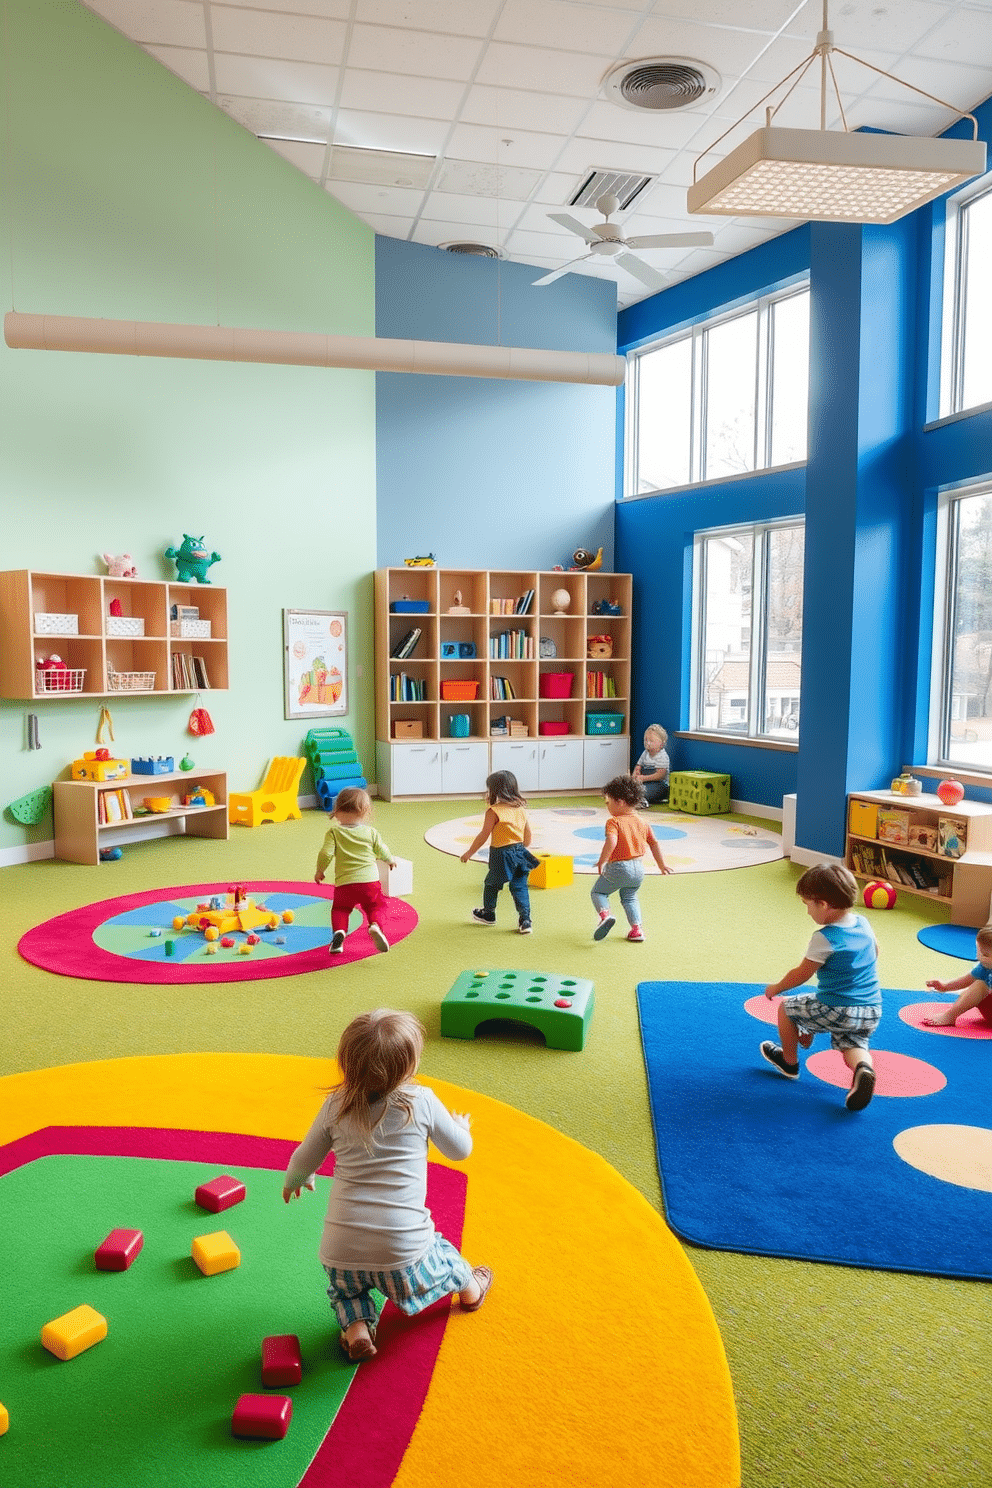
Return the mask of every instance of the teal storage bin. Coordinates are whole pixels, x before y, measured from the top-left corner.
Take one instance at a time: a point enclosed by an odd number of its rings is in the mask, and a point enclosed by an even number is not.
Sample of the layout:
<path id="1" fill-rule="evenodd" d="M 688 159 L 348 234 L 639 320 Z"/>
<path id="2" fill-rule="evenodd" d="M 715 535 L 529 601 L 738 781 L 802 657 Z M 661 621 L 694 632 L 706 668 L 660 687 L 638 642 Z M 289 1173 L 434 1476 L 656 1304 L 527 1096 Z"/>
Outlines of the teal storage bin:
<path id="1" fill-rule="evenodd" d="M 592 735 L 619 734 L 623 733 L 624 715 L 616 713 L 602 713 L 588 712 L 586 716 L 586 733 Z"/>

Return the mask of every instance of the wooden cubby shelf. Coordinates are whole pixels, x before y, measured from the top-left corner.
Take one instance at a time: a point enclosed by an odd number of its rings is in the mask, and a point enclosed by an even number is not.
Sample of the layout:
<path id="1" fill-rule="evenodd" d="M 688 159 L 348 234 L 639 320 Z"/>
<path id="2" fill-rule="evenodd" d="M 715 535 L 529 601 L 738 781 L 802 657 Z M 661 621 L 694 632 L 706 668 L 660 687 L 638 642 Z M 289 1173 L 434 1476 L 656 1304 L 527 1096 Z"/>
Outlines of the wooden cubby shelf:
<path id="1" fill-rule="evenodd" d="M 992 805 L 965 799 L 950 807 L 931 794 L 908 796 L 888 791 L 863 791 L 847 796 L 846 864 L 859 880 L 885 879 L 899 891 L 949 906 L 953 923 L 977 927 L 989 921 L 992 892 Z M 941 822 L 965 825 L 959 857 L 926 844 L 941 842 Z M 887 813 L 902 813 L 892 827 L 900 831 L 903 824 L 915 840 L 899 841 L 878 834 Z M 900 871 L 929 882 L 905 882 Z M 863 830 L 866 825 L 874 825 L 874 831 Z"/>

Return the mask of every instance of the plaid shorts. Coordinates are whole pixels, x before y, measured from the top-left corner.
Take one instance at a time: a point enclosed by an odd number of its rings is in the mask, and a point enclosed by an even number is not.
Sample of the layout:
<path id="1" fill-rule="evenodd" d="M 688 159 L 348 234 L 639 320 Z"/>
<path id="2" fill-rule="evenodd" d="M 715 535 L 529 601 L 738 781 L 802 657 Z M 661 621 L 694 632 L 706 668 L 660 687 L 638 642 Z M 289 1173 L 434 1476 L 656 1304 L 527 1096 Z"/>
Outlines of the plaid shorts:
<path id="1" fill-rule="evenodd" d="M 372 1294 L 376 1292 L 389 1299 L 406 1315 L 415 1315 L 445 1296 L 465 1289 L 472 1281 L 472 1269 L 456 1249 L 442 1235 L 437 1235 L 426 1252 L 416 1263 L 393 1270 L 358 1270 L 325 1266 L 329 1284 L 327 1293 L 342 1331 L 360 1318 L 370 1324 L 375 1323 L 380 1308 Z"/>
<path id="2" fill-rule="evenodd" d="M 801 1032 L 828 1032 L 831 1036 L 832 1047 L 839 1050 L 868 1047 L 869 1041 L 880 1020 L 882 1010 L 880 1006 L 864 1005 L 833 1006 L 821 1002 L 814 993 L 803 993 L 784 997 L 782 1001 L 787 1014 Z"/>

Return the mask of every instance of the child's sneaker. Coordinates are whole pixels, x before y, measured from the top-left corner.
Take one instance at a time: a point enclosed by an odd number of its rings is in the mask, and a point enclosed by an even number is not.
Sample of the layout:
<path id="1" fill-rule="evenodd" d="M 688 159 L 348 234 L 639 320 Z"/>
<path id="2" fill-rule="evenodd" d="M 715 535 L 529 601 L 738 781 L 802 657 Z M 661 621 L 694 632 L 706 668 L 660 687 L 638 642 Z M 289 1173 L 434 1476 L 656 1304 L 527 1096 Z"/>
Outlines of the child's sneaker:
<path id="1" fill-rule="evenodd" d="M 873 1067 L 863 1062 L 858 1065 L 855 1071 L 850 1090 L 845 1100 L 846 1108 L 851 1111 L 858 1111 L 864 1109 L 871 1101 L 874 1091 L 876 1080 L 876 1075 Z"/>
<path id="2" fill-rule="evenodd" d="M 369 933 L 372 940 L 378 951 L 387 953 L 390 949 L 388 939 L 378 924 L 372 922 L 369 926 Z"/>
<path id="3" fill-rule="evenodd" d="M 785 1077 L 792 1080 L 799 1079 L 799 1063 L 791 1064 L 785 1061 L 782 1048 L 771 1041 L 767 1040 L 761 1043 L 760 1052 L 763 1058 Z"/>
<path id="4" fill-rule="evenodd" d="M 640 943 L 644 942 L 646 938 L 640 925 L 632 926 L 626 937 L 627 941 L 636 943 Z"/>
<path id="5" fill-rule="evenodd" d="M 339 930 L 334 932 L 332 938 L 329 948 L 329 954 L 339 954 L 343 952 L 346 937 L 344 931 Z"/>
<path id="6" fill-rule="evenodd" d="M 599 923 L 594 930 L 592 938 L 596 941 L 601 941 L 608 935 L 616 923 L 615 917 L 606 911 L 601 911 L 600 916 Z"/>
<path id="7" fill-rule="evenodd" d="M 528 935 L 532 933 L 532 924 L 531 919 L 527 916 L 520 916 L 518 923 L 518 933 L 522 935 Z"/>
<path id="8" fill-rule="evenodd" d="M 493 925 L 497 922 L 495 912 L 488 912 L 480 907 L 472 910 L 472 918 L 477 923 L 488 925 Z"/>

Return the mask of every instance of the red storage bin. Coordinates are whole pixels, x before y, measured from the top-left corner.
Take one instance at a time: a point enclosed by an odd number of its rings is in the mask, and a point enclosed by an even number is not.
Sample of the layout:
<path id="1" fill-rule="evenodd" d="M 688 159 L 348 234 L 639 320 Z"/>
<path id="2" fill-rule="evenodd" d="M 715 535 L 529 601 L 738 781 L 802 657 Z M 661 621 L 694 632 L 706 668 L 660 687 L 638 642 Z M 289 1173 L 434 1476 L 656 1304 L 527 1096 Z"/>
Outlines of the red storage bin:
<path id="1" fill-rule="evenodd" d="M 476 699 L 480 685 L 478 681 L 469 679 L 459 680 L 453 679 L 441 682 L 441 693 L 443 701 L 471 701 Z"/>
<path id="2" fill-rule="evenodd" d="M 574 673 L 568 672 L 550 672 L 541 674 L 539 680 L 539 697 L 549 699 L 563 699 L 571 697 L 574 678 Z"/>
<path id="3" fill-rule="evenodd" d="M 570 726 L 567 722 L 553 721 L 544 721 L 539 724 L 539 734 L 546 736 L 566 735 L 570 733 Z"/>

